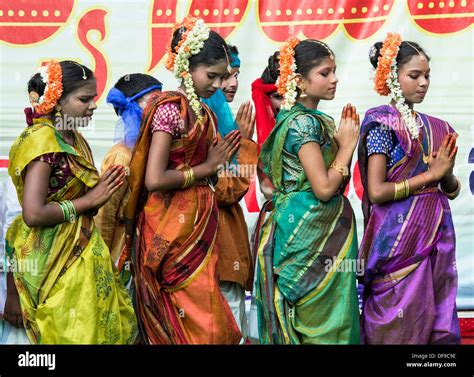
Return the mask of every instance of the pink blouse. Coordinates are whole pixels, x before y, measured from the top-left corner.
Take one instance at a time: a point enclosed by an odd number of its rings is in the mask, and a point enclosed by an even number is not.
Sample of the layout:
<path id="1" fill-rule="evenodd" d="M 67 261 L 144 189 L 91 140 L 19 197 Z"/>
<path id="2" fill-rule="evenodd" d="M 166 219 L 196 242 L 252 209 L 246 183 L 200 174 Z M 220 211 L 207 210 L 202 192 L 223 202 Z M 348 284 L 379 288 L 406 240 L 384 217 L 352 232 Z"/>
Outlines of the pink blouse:
<path id="1" fill-rule="evenodd" d="M 173 103 L 168 103 L 158 106 L 153 117 L 151 128 L 151 132 L 162 131 L 166 132 L 172 135 L 173 139 L 178 139 L 181 135 L 182 122 L 180 114 L 180 110 L 177 104 Z"/>

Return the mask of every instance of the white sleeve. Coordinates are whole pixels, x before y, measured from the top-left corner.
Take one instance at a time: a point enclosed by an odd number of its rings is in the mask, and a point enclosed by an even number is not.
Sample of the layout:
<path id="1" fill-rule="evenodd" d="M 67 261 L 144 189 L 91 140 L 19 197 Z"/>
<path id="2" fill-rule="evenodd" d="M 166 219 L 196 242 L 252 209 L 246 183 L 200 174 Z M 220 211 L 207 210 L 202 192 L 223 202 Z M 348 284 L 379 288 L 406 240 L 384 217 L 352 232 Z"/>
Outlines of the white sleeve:
<path id="1" fill-rule="evenodd" d="M 16 217 L 21 214 L 22 208 L 17 197 L 16 189 L 11 179 L 9 177 L 6 183 L 4 212 L 5 214 L 3 224 L 3 231 L 2 240 L 5 245 L 5 239 L 7 231 L 9 227 L 13 222 Z M 3 247 L 0 251 L 2 260 L 5 260 L 5 248 Z M 1 203 L 0 206 L 1 209 Z"/>

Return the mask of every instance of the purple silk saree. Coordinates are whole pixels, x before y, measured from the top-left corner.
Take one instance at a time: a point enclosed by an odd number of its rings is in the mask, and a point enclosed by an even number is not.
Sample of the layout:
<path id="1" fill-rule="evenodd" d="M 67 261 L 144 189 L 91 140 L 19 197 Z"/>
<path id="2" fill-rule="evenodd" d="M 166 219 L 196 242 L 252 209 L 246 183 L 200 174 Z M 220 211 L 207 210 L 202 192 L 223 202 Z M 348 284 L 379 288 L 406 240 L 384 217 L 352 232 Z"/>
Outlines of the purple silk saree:
<path id="1" fill-rule="evenodd" d="M 366 142 L 369 129 L 382 125 L 393 130 L 406 155 L 387 171 L 387 181 L 395 182 L 418 175 L 427 170 L 428 166 L 423 162 L 421 146 L 418 141 L 412 140 L 406 128 L 402 126 L 398 112 L 392 106 L 380 106 L 367 112 L 361 128 L 361 138 L 359 146 L 359 163 L 364 191 L 362 206 L 364 217 L 365 230 L 358 256 L 365 267 L 362 281 L 364 288 L 361 322 L 362 342 L 368 344 L 456 344 L 461 341 L 456 307 L 457 277 L 455 255 L 455 234 L 450 209 L 446 195 L 435 186 L 429 187 L 402 200 L 378 204 L 370 204 L 367 191 L 367 174 L 368 160 Z M 454 132 L 447 122 L 419 113 L 425 127 L 421 131 L 425 145 L 430 145 L 429 153 L 438 150 L 445 135 Z"/>

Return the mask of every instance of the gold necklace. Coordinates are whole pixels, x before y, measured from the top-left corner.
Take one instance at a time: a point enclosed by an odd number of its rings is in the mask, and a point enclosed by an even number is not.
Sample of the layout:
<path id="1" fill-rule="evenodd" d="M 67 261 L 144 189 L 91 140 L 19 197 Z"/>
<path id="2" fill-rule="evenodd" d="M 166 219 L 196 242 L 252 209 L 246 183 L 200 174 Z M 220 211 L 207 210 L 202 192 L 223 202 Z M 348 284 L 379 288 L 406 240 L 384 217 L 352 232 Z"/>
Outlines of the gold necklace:
<path id="1" fill-rule="evenodd" d="M 428 132 L 428 130 L 425 126 L 421 118 L 416 112 L 414 112 L 414 116 L 418 119 L 419 119 L 425 131 L 427 140 L 427 154 L 425 154 L 425 152 L 421 141 L 419 136 L 417 139 L 421 149 L 422 153 L 423 162 L 426 164 L 428 163 L 430 154 L 431 144 Z M 421 136 L 423 136 L 423 132 L 422 131 Z"/>

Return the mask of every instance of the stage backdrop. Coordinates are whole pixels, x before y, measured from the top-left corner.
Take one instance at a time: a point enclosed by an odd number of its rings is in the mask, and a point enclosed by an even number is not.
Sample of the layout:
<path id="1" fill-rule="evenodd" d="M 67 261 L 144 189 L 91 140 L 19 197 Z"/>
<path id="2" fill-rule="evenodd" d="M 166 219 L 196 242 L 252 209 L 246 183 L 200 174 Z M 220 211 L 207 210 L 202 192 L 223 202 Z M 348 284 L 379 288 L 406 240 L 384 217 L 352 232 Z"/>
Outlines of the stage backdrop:
<path id="1" fill-rule="evenodd" d="M 399 32 L 404 39 L 419 42 L 431 56 L 432 78 L 430 90 L 419 110 L 449 121 L 459 134 L 459 150 L 455 171 L 462 183 L 461 195 L 451 204 L 457 235 L 457 266 L 459 273 L 459 288 L 458 303 L 461 308 L 474 308 L 474 238 L 473 195 L 474 191 L 473 106 L 473 28 L 474 6 L 472 0 L 433 1 L 425 0 L 301 0 L 297 1 L 271 0 L 194 0 L 114 0 L 108 1 L 80 0 L 1 0 L 0 5 L 0 58 L 1 62 L 0 87 L 0 183 L 5 184 L 8 152 L 12 142 L 25 126 L 23 108 L 28 105 L 26 83 L 43 61 L 50 58 L 74 59 L 94 69 L 98 82 L 98 107 L 91 125 L 83 131 L 93 150 L 97 166 L 113 143 L 113 134 L 116 118 L 111 107 L 105 103 L 106 93 L 121 75 L 136 72 L 150 73 L 163 82 L 165 89 L 175 89 L 178 83 L 164 67 L 165 48 L 173 23 L 189 13 L 201 17 L 230 43 L 238 46 L 242 63 L 239 92 L 233 105 L 234 111 L 241 102 L 250 98 L 250 84 L 264 69 L 268 57 L 291 35 L 325 40 L 337 54 L 339 85 L 335 100 L 321 103 L 321 109 L 337 118 L 343 105 L 349 102 L 356 105 L 362 116 L 367 109 L 388 102 L 372 90 L 372 71 L 367 57 L 370 44 L 383 39 L 387 31 Z M 356 164 L 348 194 L 357 216 L 359 243 L 362 235 L 362 220 L 360 207 L 361 187 Z M 251 231 L 262 200 L 255 183 L 243 202 Z"/>

